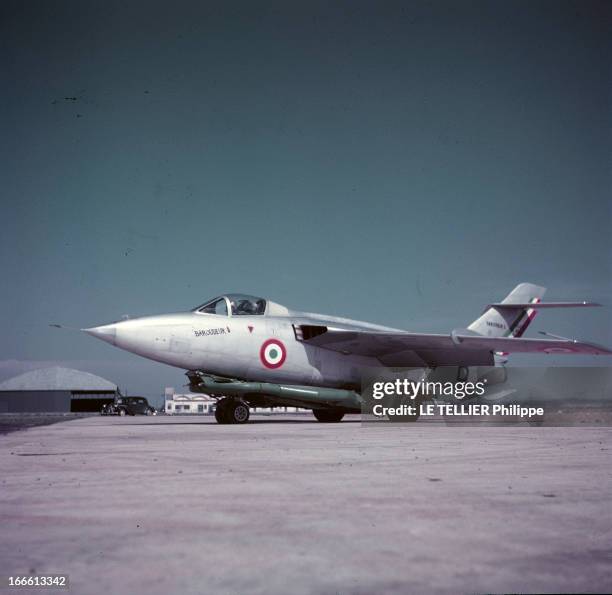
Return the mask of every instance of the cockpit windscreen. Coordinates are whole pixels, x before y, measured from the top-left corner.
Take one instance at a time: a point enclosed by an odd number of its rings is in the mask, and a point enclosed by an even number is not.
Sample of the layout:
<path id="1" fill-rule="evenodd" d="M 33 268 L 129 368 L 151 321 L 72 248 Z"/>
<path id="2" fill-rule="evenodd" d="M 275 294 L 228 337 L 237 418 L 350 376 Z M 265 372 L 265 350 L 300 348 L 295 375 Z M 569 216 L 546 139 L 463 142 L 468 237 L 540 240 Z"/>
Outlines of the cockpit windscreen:
<path id="1" fill-rule="evenodd" d="M 229 300 L 232 314 L 232 316 L 243 315 L 262 315 L 265 313 L 266 305 L 266 300 L 254 296 L 239 294 L 229 294 L 226 296 Z"/>
<path id="2" fill-rule="evenodd" d="M 212 300 L 200 306 L 196 307 L 193 311 L 197 311 L 202 313 L 211 314 L 223 315 L 227 316 L 228 312 L 227 305 L 225 297 L 219 297 Z"/>
<path id="3" fill-rule="evenodd" d="M 228 316 L 228 308 L 232 316 L 251 315 L 264 315 L 266 308 L 266 301 L 265 299 L 243 294 L 227 294 L 227 295 L 215 298 L 193 309 L 193 311 L 209 314 L 214 314 Z"/>

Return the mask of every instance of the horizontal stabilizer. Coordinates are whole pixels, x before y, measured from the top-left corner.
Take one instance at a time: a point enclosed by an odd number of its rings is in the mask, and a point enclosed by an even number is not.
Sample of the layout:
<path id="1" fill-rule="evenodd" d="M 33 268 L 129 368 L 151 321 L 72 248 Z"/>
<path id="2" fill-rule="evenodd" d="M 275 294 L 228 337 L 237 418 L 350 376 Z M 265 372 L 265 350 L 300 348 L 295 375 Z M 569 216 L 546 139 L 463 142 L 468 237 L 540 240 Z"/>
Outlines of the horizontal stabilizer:
<path id="1" fill-rule="evenodd" d="M 583 302 L 545 302 L 523 303 L 493 303 L 486 306 L 485 311 L 490 308 L 501 309 L 531 309 L 554 308 L 592 307 L 601 307 L 600 303 L 581 301 Z"/>

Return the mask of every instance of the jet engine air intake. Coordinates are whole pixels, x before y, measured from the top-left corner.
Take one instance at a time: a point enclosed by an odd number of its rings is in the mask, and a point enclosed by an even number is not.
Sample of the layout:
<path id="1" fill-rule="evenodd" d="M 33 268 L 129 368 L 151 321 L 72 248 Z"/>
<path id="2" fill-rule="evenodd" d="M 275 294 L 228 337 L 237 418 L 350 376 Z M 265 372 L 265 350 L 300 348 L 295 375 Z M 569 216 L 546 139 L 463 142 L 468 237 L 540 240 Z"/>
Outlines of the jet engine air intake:
<path id="1" fill-rule="evenodd" d="M 306 341 L 325 333 L 328 330 L 326 326 L 312 325 L 293 325 L 294 332 L 296 340 L 301 341 Z"/>

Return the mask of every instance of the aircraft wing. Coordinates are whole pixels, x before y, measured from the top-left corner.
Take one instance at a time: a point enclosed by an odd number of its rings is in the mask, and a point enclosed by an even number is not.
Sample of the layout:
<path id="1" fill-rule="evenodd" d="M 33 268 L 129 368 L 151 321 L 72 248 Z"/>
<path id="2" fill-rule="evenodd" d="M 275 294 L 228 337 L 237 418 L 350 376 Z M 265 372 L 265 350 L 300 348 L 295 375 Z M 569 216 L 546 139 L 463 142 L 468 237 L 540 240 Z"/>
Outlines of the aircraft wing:
<path id="1" fill-rule="evenodd" d="M 494 353 L 504 353 L 589 354 L 593 355 L 612 354 L 607 348 L 593 344 L 570 340 L 554 339 L 489 337 L 457 331 L 447 335 L 400 332 L 388 332 L 352 330 L 321 326 L 304 325 L 296 328 L 296 337 L 305 343 L 345 354 L 359 355 L 379 358 L 383 363 L 394 362 L 390 365 L 416 366 L 421 365 L 435 366 L 450 365 L 492 365 Z"/>

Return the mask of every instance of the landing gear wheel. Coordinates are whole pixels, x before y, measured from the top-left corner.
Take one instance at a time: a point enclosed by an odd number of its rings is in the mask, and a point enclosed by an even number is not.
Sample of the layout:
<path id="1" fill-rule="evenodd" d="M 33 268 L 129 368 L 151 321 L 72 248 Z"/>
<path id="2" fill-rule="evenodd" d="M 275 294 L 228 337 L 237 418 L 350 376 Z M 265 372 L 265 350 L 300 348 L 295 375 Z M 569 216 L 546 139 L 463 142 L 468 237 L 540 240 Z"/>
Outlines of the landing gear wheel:
<path id="1" fill-rule="evenodd" d="M 234 401 L 228 406 L 226 415 L 229 420 L 229 423 L 238 424 L 244 424 L 249 420 L 250 414 L 249 406 L 245 402 L 239 401 Z"/>
<path id="2" fill-rule="evenodd" d="M 229 423 L 226 416 L 226 411 L 228 403 L 228 399 L 223 399 L 218 401 L 215 409 L 215 417 L 216 421 L 220 424 L 225 424 Z"/>
<path id="3" fill-rule="evenodd" d="M 249 420 L 250 414 L 250 410 L 248 404 L 242 401 L 230 399 L 223 399 L 218 402 L 215 412 L 215 418 L 218 423 L 223 424 L 244 424 Z"/>
<path id="4" fill-rule="evenodd" d="M 123 409 L 119 409 L 118 414 L 120 416 L 125 416 L 126 414 L 126 413 L 125 409 L 121 408 Z"/>
<path id="5" fill-rule="evenodd" d="M 336 423 L 341 421 L 344 416 L 344 412 L 330 409 L 314 409 L 313 413 L 317 421 L 324 423 Z"/>

